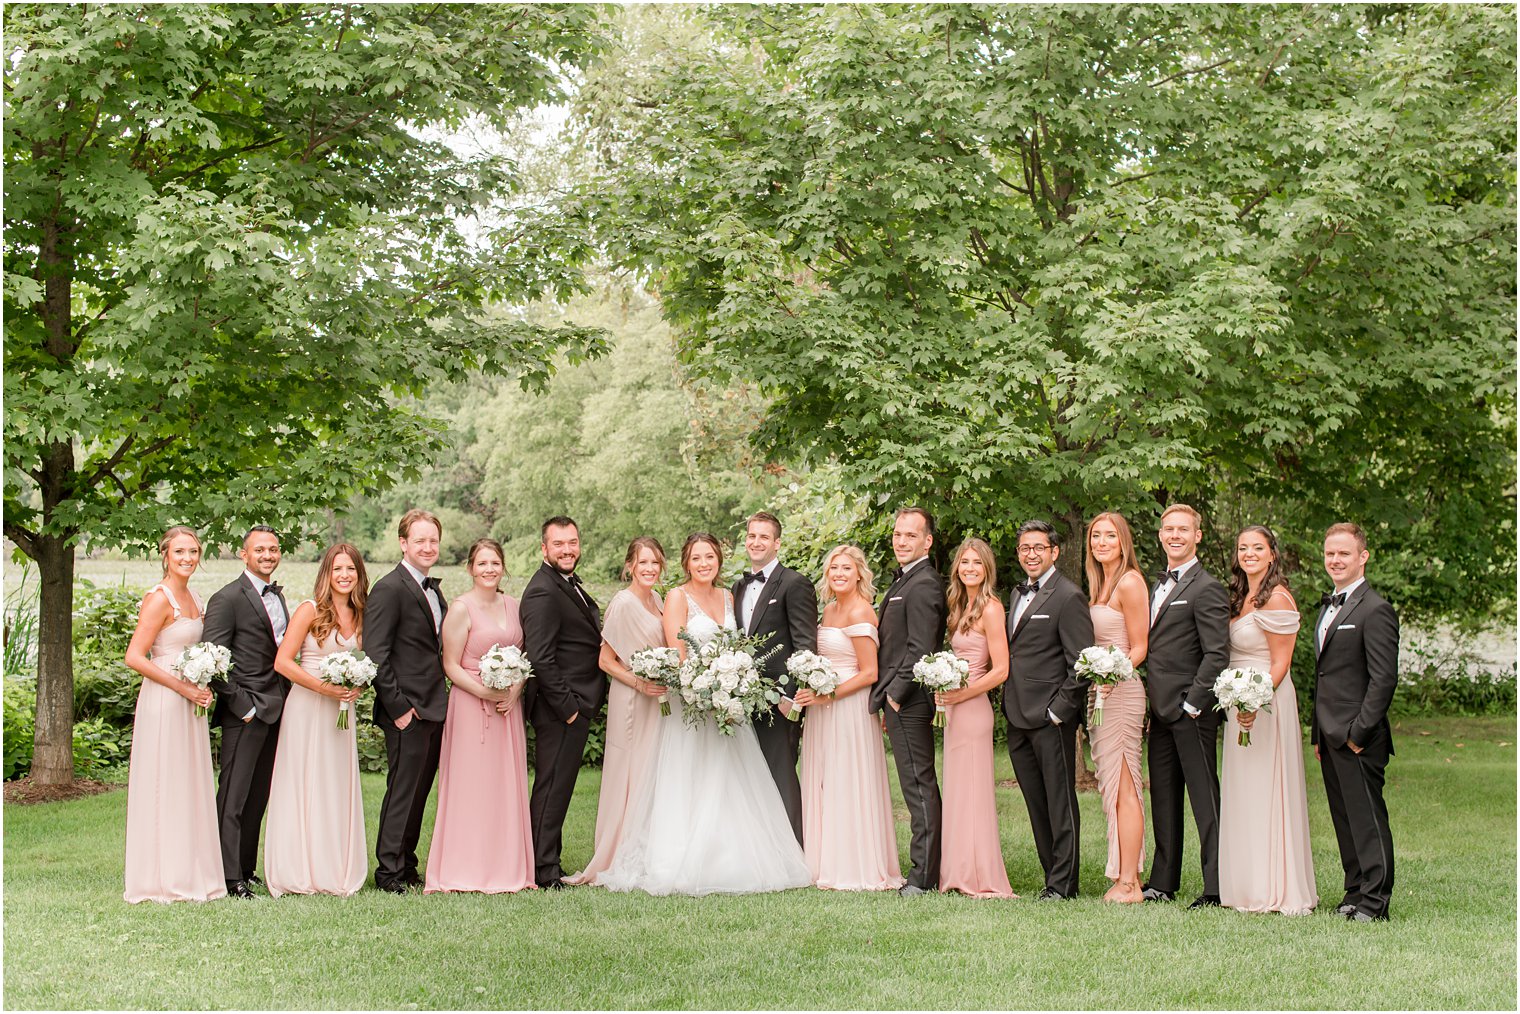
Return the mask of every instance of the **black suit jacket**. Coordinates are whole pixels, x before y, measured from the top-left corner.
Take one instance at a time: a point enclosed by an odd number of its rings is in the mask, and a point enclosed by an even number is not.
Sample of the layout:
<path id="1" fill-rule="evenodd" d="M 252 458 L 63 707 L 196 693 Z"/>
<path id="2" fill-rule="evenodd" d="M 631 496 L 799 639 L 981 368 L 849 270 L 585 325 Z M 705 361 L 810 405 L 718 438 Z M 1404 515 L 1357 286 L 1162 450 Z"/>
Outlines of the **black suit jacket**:
<path id="1" fill-rule="evenodd" d="M 785 663 L 797 651 L 817 651 L 818 599 L 812 583 L 799 572 L 778 564 L 762 586 L 745 634 L 765 637 L 760 649 L 762 653 L 781 645 L 763 664 L 765 674 L 776 681 L 788 697 L 795 692 Z M 736 614 L 742 609 L 743 578 L 731 585 Z"/>
<path id="2" fill-rule="evenodd" d="M 418 719 L 440 723 L 447 717 L 447 690 L 441 656 L 441 630 L 435 630 L 432 613 L 422 589 L 404 565 L 400 565 L 374 583 L 368 594 L 364 610 L 363 649 L 378 669 L 374 683 L 377 690 L 372 719 L 381 727 L 394 727 L 394 720 L 414 708 Z M 446 615 L 447 603 L 441 591 L 437 592 L 440 606 Z"/>
<path id="3" fill-rule="evenodd" d="M 1043 583 L 1015 627 L 1013 622 L 1019 596 L 1017 592 L 1011 594 L 1008 612 L 1010 655 L 1009 677 L 1004 687 L 1003 710 L 1011 726 L 1022 729 L 1035 729 L 1050 726 L 1049 711 L 1064 724 L 1078 721 L 1084 713 L 1089 681 L 1077 675 L 1074 664 L 1082 651 L 1094 644 L 1090 609 L 1085 594 L 1072 582 L 1057 571 Z"/>
<path id="4" fill-rule="evenodd" d="M 211 685 L 217 696 L 212 718 L 216 724 L 241 724 L 251 706 L 260 722 L 271 723 L 280 720 L 289 682 L 273 670 L 278 647 L 269 615 L 246 573 L 240 576 L 213 594 L 205 609 L 202 639 L 228 648 L 232 656 L 231 668 L 226 680 L 213 681 Z M 288 623 L 290 614 L 282 594 L 277 593 Z"/>
<path id="5" fill-rule="evenodd" d="M 599 608 L 587 592 L 583 600 L 565 577 L 545 562 L 530 579 L 521 597 L 519 613 L 524 635 L 524 650 L 531 663 L 535 678 L 528 683 L 528 707 L 536 722 L 544 719 L 541 709 L 547 709 L 562 723 L 578 712 L 588 720 L 601 708 L 606 696 L 607 680 L 598 667 L 601 641 Z"/>
<path id="6" fill-rule="evenodd" d="M 923 656 L 940 650 L 944 640 L 947 620 L 947 605 L 943 580 L 928 560 L 924 559 L 889 587 L 878 610 L 880 646 L 878 677 L 871 689 L 870 710 L 878 711 L 884 708 L 888 697 L 901 704 L 924 692 L 923 688 L 913 680 L 912 668 Z"/>
<path id="7" fill-rule="evenodd" d="M 1323 740 L 1330 746 L 1344 746 L 1348 738 L 1366 751 L 1394 754 L 1387 712 L 1398 683 L 1399 622 L 1394 609 L 1364 582 L 1350 596 L 1334 617 L 1317 657 L 1311 739 L 1314 744 Z M 1326 612 L 1323 606 L 1310 636 L 1317 636 L 1319 623 Z"/>
<path id="8" fill-rule="evenodd" d="M 1213 684 L 1229 660 L 1229 599 L 1225 588 L 1196 562 L 1173 587 L 1150 626 L 1145 683 L 1152 712 L 1162 721 L 1173 722 L 1183 717 L 1183 700 L 1204 713 L 1214 708 Z"/>

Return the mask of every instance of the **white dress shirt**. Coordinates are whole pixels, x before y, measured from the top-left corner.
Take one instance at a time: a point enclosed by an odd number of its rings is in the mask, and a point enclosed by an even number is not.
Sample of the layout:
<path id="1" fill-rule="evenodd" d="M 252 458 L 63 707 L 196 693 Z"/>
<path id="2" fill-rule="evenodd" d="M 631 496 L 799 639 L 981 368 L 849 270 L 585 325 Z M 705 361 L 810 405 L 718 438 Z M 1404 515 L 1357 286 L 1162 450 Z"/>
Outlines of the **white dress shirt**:
<path id="1" fill-rule="evenodd" d="M 1332 605 L 1327 607 L 1318 627 L 1317 632 L 1317 648 L 1322 650 L 1328 633 L 1337 615 L 1344 606 L 1344 604 L 1340 606 Z M 1365 582 L 1364 575 L 1343 589 L 1337 589 L 1335 594 L 1345 594 L 1349 598 L 1352 592 Z"/>
<path id="2" fill-rule="evenodd" d="M 422 589 L 426 600 L 432 613 L 436 633 L 440 631 L 443 614 L 441 602 L 437 590 L 428 585 L 425 580 L 426 576 L 403 558 L 402 565 Z"/>
<path id="3" fill-rule="evenodd" d="M 1026 610 L 1038 593 L 1056 572 L 1056 568 L 1053 564 L 1036 580 L 1037 586 L 1035 590 L 1023 594 L 1016 603 L 1011 630 L 1017 628 Z"/>
<path id="4" fill-rule="evenodd" d="M 771 578 L 779 564 L 779 558 L 774 558 L 759 571 L 764 576 L 748 582 L 745 587 L 740 605 L 740 612 L 741 630 L 748 630 L 764 584 Z"/>
<path id="5" fill-rule="evenodd" d="M 1152 597 L 1150 615 L 1151 622 L 1154 623 L 1162 604 L 1166 599 L 1180 579 L 1197 561 L 1196 556 L 1175 567 L 1167 568 L 1177 572 L 1178 581 L 1168 578 L 1158 583 Z"/>

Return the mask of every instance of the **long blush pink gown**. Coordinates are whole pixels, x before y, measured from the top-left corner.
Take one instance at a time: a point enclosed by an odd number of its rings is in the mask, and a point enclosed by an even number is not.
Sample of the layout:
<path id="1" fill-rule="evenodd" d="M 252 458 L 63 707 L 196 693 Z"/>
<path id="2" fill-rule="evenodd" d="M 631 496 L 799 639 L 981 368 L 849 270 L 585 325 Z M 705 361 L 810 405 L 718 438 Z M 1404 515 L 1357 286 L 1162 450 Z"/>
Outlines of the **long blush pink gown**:
<path id="1" fill-rule="evenodd" d="M 596 884 L 598 875 L 610 867 L 622 840 L 628 806 L 636 788 L 648 781 L 662 719 L 658 700 L 638 692 L 614 679 L 609 684 L 605 748 L 594 838 L 594 855 L 584 870 L 564 880 L 572 884 Z M 611 599 L 603 619 L 602 637 L 626 666 L 636 651 L 664 645 L 661 617 L 649 611 L 632 591 L 623 589 Z M 679 721 L 673 710 L 669 719 Z"/>
<path id="2" fill-rule="evenodd" d="M 522 701 L 503 717 L 494 706 L 456 687 L 450 694 L 442 742 L 437 810 L 426 870 L 424 893 L 449 892 L 510 893 L 534 887 L 534 863 L 529 813 Z M 480 657 L 496 644 L 523 646 L 517 600 L 502 594 L 507 619 L 504 627 L 467 597 L 462 600 L 469 611 L 471 626 L 460 664 L 467 672 L 478 674 Z"/>
<path id="3" fill-rule="evenodd" d="M 124 899 L 128 902 L 205 901 L 225 896 L 207 715 L 195 715 L 195 705 L 181 695 L 148 678 L 143 678 L 135 711 L 127 796 Z M 161 629 L 150 650 L 150 657 L 161 667 L 169 665 L 187 646 L 201 641 L 203 619 L 185 617 L 168 588 L 159 584 L 149 594 L 162 593 L 172 606 L 172 620 Z M 190 594 L 198 611 L 203 613 L 203 603 L 193 590 Z"/>
<path id="4" fill-rule="evenodd" d="M 356 893 L 366 880 L 368 864 L 357 753 L 357 717 L 351 713 L 348 729 L 337 729 L 340 702 L 292 682 L 285 703 L 272 775 L 265 844 L 265 877 L 270 895 L 319 893 L 346 896 Z M 314 674 L 322 658 L 337 652 L 358 650 L 358 637 L 345 638 L 335 629 L 319 644 L 308 632 L 298 656 L 303 669 Z"/>
<path id="5" fill-rule="evenodd" d="M 1138 677 L 1113 686 L 1104 702 L 1102 724 L 1094 724 L 1090 708 L 1088 728 L 1098 784 L 1107 826 L 1108 853 L 1105 875 L 1116 882 L 1120 876 L 1119 846 L 1116 819 L 1122 771 L 1127 768 L 1143 823 L 1144 804 L 1141 774 L 1142 737 L 1146 705 L 1145 685 Z M 1095 646 L 1115 646 L 1128 653 L 1130 644 L 1124 613 L 1101 602 L 1090 607 Z M 1143 833 L 1140 852 L 1137 858 L 1137 872 L 1144 866 Z"/>
<path id="6" fill-rule="evenodd" d="M 1219 846 L 1219 885 L 1222 905 L 1242 911 L 1308 915 L 1318 902 L 1309 836 L 1303 743 L 1295 690 L 1290 673 L 1276 686 L 1269 711 L 1257 712 L 1249 747 L 1237 744 L 1240 730 L 1235 709 L 1228 710 L 1222 759 Z M 1300 615 L 1294 610 L 1258 610 L 1237 618 L 1230 626 L 1230 667 L 1270 671 L 1270 656 L 1266 633 L 1296 633 Z"/>
<path id="7" fill-rule="evenodd" d="M 993 747 L 994 714 L 987 694 L 983 694 L 946 708 L 944 744 L 942 841 L 939 879 L 941 892 L 957 891 L 971 897 L 1014 898 L 1002 855 L 995 797 Z M 951 650 L 970 665 L 969 682 L 981 678 L 988 671 L 990 660 L 987 638 L 981 631 L 957 632 L 951 636 Z"/>
<path id="8" fill-rule="evenodd" d="M 881 727 L 869 711 L 869 692 L 865 687 L 835 701 L 821 700 L 805 708 L 801 753 L 804 856 L 814 884 L 820 888 L 857 891 L 894 890 L 905 882 L 901 875 Z M 842 628 L 819 627 L 817 651 L 832 663 L 842 682 L 858 674 L 859 667 L 851 637 L 878 638 L 874 624 L 862 623 Z"/>

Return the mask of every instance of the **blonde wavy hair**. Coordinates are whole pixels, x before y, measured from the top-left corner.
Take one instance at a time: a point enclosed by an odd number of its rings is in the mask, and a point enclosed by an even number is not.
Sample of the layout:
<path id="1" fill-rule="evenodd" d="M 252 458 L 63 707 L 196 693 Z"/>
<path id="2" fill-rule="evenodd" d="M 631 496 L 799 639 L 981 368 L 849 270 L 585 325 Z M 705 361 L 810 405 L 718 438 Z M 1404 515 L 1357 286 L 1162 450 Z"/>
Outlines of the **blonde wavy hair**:
<path id="1" fill-rule="evenodd" d="M 194 539 L 204 559 L 204 547 L 197 532 L 188 526 L 182 525 L 175 525 L 167 529 L 159 541 L 157 547 L 161 557 L 162 574 L 166 577 L 169 569 L 169 561 L 168 554 L 170 546 L 174 539 L 182 535 L 187 535 Z M 199 561 L 196 568 L 200 567 Z"/>
<path id="2" fill-rule="evenodd" d="M 835 556 L 843 554 L 855 563 L 858 573 L 857 589 L 867 603 L 874 603 L 875 593 L 873 582 L 874 575 L 860 549 L 854 545 L 844 544 L 836 547 L 826 554 L 822 564 L 822 576 L 816 585 L 820 606 L 825 605 L 837 598 L 829 586 L 827 575 L 829 566 Z"/>
<path id="3" fill-rule="evenodd" d="M 977 537 L 968 537 L 957 548 L 951 558 L 949 591 L 947 595 L 948 615 L 948 629 L 954 632 L 966 632 L 974 629 L 980 622 L 986 606 L 996 599 L 996 565 L 994 553 L 987 542 Z M 959 563 L 968 549 L 974 551 L 984 568 L 984 579 L 973 601 L 959 574 Z"/>

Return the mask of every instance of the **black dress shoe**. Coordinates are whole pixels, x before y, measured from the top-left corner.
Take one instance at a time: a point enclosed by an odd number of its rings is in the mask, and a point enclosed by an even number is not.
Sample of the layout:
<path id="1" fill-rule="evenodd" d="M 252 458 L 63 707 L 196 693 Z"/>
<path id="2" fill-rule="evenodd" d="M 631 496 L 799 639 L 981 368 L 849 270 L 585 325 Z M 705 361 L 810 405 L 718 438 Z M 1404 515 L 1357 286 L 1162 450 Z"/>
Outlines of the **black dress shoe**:
<path id="1" fill-rule="evenodd" d="M 1037 901 L 1056 901 L 1067 900 L 1067 896 L 1063 895 L 1052 888 L 1047 887 L 1043 889 L 1035 899 Z"/>
<path id="2" fill-rule="evenodd" d="M 383 883 L 377 883 L 378 889 L 385 892 L 400 895 L 404 895 L 408 893 L 408 886 L 399 880 L 394 880 Z"/>
<path id="3" fill-rule="evenodd" d="M 1174 893 L 1153 888 L 1147 885 L 1142 892 L 1142 898 L 1144 902 L 1171 902 L 1175 900 Z"/>
<path id="4" fill-rule="evenodd" d="M 1221 899 L 1216 895 L 1201 894 L 1188 907 L 1189 910 L 1203 909 L 1209 907 L 1221 907 Z"/>
<path id="5" fill-rule="evenodd" d="M 1388 917 L 1386 914 L 1374 915 L 1360 909 L 1356 909 L 1346 917 L 1349 922 L 1367 923 L 1379 921 L 1388 921 Z"/>
<path id="6" fill-rule="evenodd" d="M 228 882 L 227 889 L 228 896 L 240 899 L 248 900 L 252 900 L 257 898 L 250 888 L 247 882 L 242 880 Z"/>
<path id="7" fill-rule="evenodd" d="M 1349 903 L 1343 903 L 1336 908 L 1336 913 L 1344 917 L 1350 917 L 1356 910 L 1356 905 Z"/>
<path id="8" fill-rule="evenodd" d="M 265 883 L 256 873 L 250 872 L 243 877 L 243 881 L 251 887 L 266 887 Z"/>
<path id="9" fill-rule="evenodd" d="M 905 883 L 898 888 L 897 892 L 900 896 L 905 897 L 919 896 L 929 893 L 925 889 L 909 883 Z"/>
<path id="10" fill-rule="evenodd" d="M 424 878 L 414 869 L 408 869 L 400 878 L 403 883 L 408 886 L 420 886 L 425 883 Z"/>
<path id="11" fill-rule="evenodd" d="M 541 883 L 537 885 L 540 889 L 545 890 L 557 891 L 566 889 L 570 886 L 566 884 L 561 880 L 557 879 L 545 883 Z"/>

